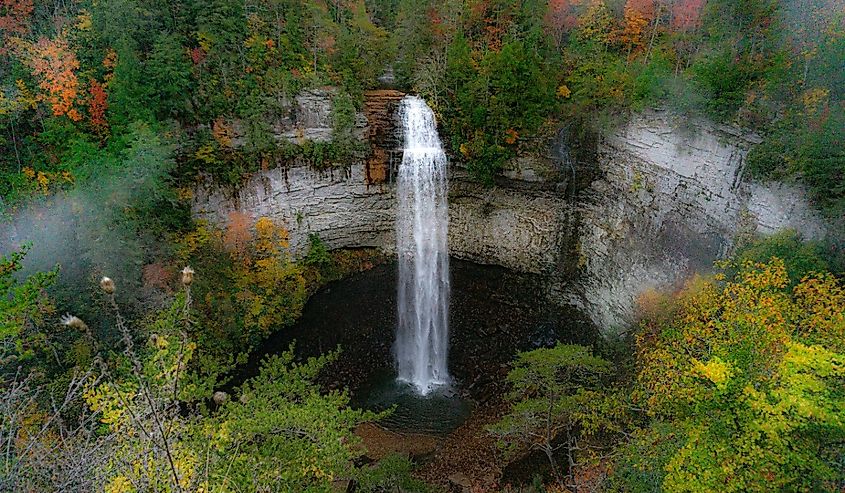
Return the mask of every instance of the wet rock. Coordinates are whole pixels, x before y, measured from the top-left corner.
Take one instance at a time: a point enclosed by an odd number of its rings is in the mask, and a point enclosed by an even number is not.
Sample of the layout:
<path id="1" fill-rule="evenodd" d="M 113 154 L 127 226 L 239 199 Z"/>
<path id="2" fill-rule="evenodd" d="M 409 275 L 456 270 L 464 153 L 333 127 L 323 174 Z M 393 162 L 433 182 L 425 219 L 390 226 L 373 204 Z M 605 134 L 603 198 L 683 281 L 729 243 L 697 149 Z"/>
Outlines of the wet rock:
<path id="1" fill-rule="evenodd" d="M 394 90 L 375 90 L 365 92 L 364 99 L 364 111 L 368 124 L 368 140 L 372 149 L 366 163 L 366 174 L 367 182 L 371 184 L 384 183 L 391 180 L 393 171 L 397 169 L 403 154 L 403 146 L 401 132 L 397 111 L 401 100 L 405 97 L 405 93 Z"/>
<path id="2" fill-rule="evenodd" d="M 412 458 L 418 458 L 430 455 L 437 449 L 441 439 L 430 435 L 397 433 L 383 428 L 372 423 L 366 423 L 356 427 L 355 434 L 361 438 L 366 451 L 366 455 L 372 459 L 379 460 L 391 454 L 405 455 Z"/>
<path id="3" fill-rule="evenodd" d="M 470 492 L 473 485 L 471 479 L 467 476 L 461 472 L 456 472 L 448 475 L 448 480 L 454 485 L 459 487 L 462 492 Z"/>

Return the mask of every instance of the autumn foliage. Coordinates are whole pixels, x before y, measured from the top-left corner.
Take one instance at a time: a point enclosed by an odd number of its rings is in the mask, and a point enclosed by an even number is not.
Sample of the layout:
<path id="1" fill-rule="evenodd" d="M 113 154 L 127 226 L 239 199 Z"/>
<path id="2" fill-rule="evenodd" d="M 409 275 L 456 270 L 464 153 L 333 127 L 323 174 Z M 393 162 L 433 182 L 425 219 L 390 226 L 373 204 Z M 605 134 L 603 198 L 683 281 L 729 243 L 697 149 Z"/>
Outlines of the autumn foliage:
<path id="1" fill-rule="evenodd" d="M 701 19 L 702 11 L 706 0 L 680 0 L 672 4 L 672 19 L 671 26 L 673 30 L 680 31 L 686 31 L 693 30 L 699 27 L 701 23 Z"/>
<path id="2" fill-rule="evenodd" d="M 619 35 L 619 39 L 627 48 L 632 55 L 638 54 L 644 47 L 645 41 L 644 41 L 646 30 L 650 22 L 650 20 L 643 11 L 626 4 L 624 12 L 624 20 L 623 27 Z"/>
<path id="3" fill-rule="evenodd" d="M 619 466 L 662 472 L 658 484 L 665 491 L 827 491 L 844 478 L 835 468 L 836 453 L 841 453 L 841 441 L 845 434 L 845 397 L 842 386 L 845 376 L 845 290 L 838 279 L 827 273 L 810 273 L 792 289 L 784 261 L 774 258 L 766 263 L 743 262 L 734 276 L 718 275 L 713 279 L 697 278 L 674 297 L 673 306 L 652 311 L 637 339 L 637 374 L 632 403 L 645 411 L 652 424 L 634 434 Z M 648 306 L 666 305 L 649 294 Z"/>
<path id="4" fill-rule="evenodd" d="M 42 97 L 51 109 L 55 116 L 67 115 L 71 120 L 77 121 L 81 119 L 81 114 L 73 107 L 78 96 L 79 84 L 76 72 L 80 65 L 75 53 L 69 45 L 67 40 L 61 37 L 50 39 L 42 37 L 28 49 L 28 56 L 26 60 L 35 76 L 39 79 L 39 86 L 43 92 Z"/>
<path id="5" fill-rule="evenodd" d="M 92 79 L 89 88 L 89 113 L 90 121 L 96 132 L 102 135 L 106 133 L 108 125 L 106 119 L 106 111 L 108 108 L 108 103 L 107 94 L 104 85 L 97 81 Z"/>
<path id="6" fill-rule="evenodd" d="M 251 228 L 253 220 L 250 216 L 240 211 L 233 211 L 229 213 L 227 226 L 223 235 L 224 244 L 227 250 L 240 257 L 246 255 L 249 243 L 252 238 Z"/>
<path id="7" fill-rule="evenodd" d="M 232 127 L 225 122 L 223 118 L 218 118 L 213 122 L 212 129 L 212 136 L 222 148 L 231 148 L 233 143 L 234 133 Z"/>
<path id="8" fill-rule="evenodd" d="M 0 0 L 0 44 L 0 56 L 8 53 L 9 49 L 8 44 L 11 37 L 18 36 L 24 36 L 29 30 L 29 23 L 33 10 L 33 0 Z"/>
<path id="9" fill-rule="evenodd" d="M 199 343 L 207 351 L 220 355 L 220 359 L 214 363 L 218 368 L 233 363 L 232 359 L 240 352 L 249 350 L 273 331 L 289 325 L 299 317 L 307 295 L 307 288 L 303 265 L 295 262 L 290 258 L 288 229 L 266 217 L 260 217 L 256 220 L 246 213 L 236 211 L 229 214 L 227 226 L 220 230 L 201 221 L 193 231 L 179 238 L 180 260 L 205 273 L 195 283 L 193 288 L 198 295 L 196 306 L 207 321 Z"/>
<path id="10" fill-rule="evenodd" d="M 548 4 L 544 20 L 544 26 L 545 30 L 555 41 L 559 47 L 565 34 L 575 28 L 578 24 L 577 5 L 580 0 L 550 0 Z"/>

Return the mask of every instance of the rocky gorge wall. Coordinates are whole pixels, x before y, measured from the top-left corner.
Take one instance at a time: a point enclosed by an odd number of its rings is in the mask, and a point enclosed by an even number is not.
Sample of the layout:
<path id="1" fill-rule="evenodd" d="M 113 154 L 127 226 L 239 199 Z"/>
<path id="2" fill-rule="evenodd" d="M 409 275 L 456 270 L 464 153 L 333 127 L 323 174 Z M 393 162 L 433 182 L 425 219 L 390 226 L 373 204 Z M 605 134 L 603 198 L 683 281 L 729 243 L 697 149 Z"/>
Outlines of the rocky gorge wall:
<path id="1" fill-rule="evenodd" d="M 548 301 L 579 305 L 605 334 L 616 334 L 631 319 L 638 296 L 645 290 L 675 285 L 697 270 L 706 270 L 742 236 L 757 232 L 767 234 L 789 226 L 811 239 L 825 236 L 825 223 L 809 205 L 804 190 L 798 185 L 759 183 L 745 179 L 743 171 L 747 150 L 759 140 L 755 136 L 703 121 L 677 121 L 667 112 L 647 112 L 638 116 L 599 143 L 596 162 L 574 164 L 562 161 L 561 150 L 554 146 L 543 159 L 515 161 L 492 188 L 473 182 L 459 166 L 450 169 L 449 248 L 454 257 L 543 275 L 548 281 Z M 356 119 L 358 136 L 370 144 L 370 153 L 351 163 L 319 171 L 302 164 L 258 172 L 237 190 L 226 191 L 203 185 L 195 192 L 194 215 L 224 225 L 233 210 L 282 222 L 288 227 L 294 256 L 306 252 L 309 234 L 317 234 L 329 248 L 376 247 L 388 252 L 395 251 L 395 187 L 392 181 L 402 153 L 396 110 L 403 94 L 396 91 L 372 91 L 366 95 L 363 111 Z M 327 138 L 332 92 L 311 92 L 297 99 L 297 107 L 280 138 Z M 574 182 L 587 183 L 575 190 Z"/>
<path id="2" fill-rule="evenodd" d="M 195 216 L 221 226 L 227 225 L 231 212 L 240 211 L 255 220 L 261 217 L 269 217 L 289 230 L 290 249 L 294 256 L 300 256 L 307 252 L 310 234 L 317 234 L 330 249 L 357 247 L 376 247 L 388 250 L 394 244 L 395 198 L 394 189 L 388 184 L 368 184 L 366 180 L 367 172 L 365 163 L 359 162 L 343 167 L 321 171 L 312 169 L 305 165 L 286 168 L 276 168 L 255 174 L 238 191 L 230 192 L 208 187 L 201 187 L 195 193 L 193 212 Z"/>
<path id="3" fill-rule="evenodd" d="M 289 229 L 291 250 L 295 257 L 306 253 L 310 234 L 317 234 L 329 248 L 377 247 L 386 252 L 395 252 L 395 171 L 401 162 L 402 150 L 401 126 L 397 118 L 398 103 L 404 95 L 398 91 L 382 90 L 366 92 L 363 110 L 356 118 L 361 124 L 356 134 L 370 145 L 370 153 L 346 165 L 317 170 L 300 163 L 254 173 L 238 190 L 224 190 L 212 184 L 199 185 L 194 194 L 193 215 L 224 227 L 232 212 L 241 212 L 256 220 L 260 217 L 268 217 L 285 225 Z M 453 167 L 450 171 L 449 211 L 450 221 L 449 237 L 450 253 L 456 257 L 482 263 L 501 265 L 522 272 L 543 273 L 556 263 L 564 244 L 570 240 L 571 209 L 563 195 L 554 192 L 554 184 L 541 184 L 518 180 L 507 180 L 507 187 L 486 188 L 470 179 L 463 170 Z M 293 141 L 304 139 L 325 140 L 331 131 L 331 90 L 308 91 L 297 98 L 292 120 L 277 130 L 277 138 Z"/>
<path id="4" fill-rule="evenodd" d="M 714 124 L 703 120 L 681 121 L 669 113 L 653 111 L 642 114 L 614 132 L 599 145 L 598 164 L 603 175 L 584 191 L 576 202 L 579 219 L 578 253 L 581 272 L 577 284 L 563 289 L 571 301 L 582 304 L 598 327 L 607 333 L 617 333 L 631 318 L 637 297 L 646 290 L 664 288 L 678 284 L 693 272 L 709 270 L 714 260 L 727 254 L 738 239 L 757 233 L 768 234 L 787 228 L 795 229 L 807 239 L 821 239 L 826 233 L 824 220 L 809 204 L 806 191 L 798 184 L 762 183 L 746 179 L 744 175 L 746 154 L 760 139 L 733 128 Z"/>
<path id="5" fill-rule="evenodd" d="M 396 106 L 404 95 L 397 91 L 373 91 L 368 93 L 363 111 L 356 114 L 353 135 L 369 144 L 369 153 L 345 165 L 316 169 L 305 163 L 294 163 L 289 166 L 272 168 L 254 174 L 236 190 L 224 189 L 212 183 L 200 184 L 195 191 L 192 209 L 194 216 L 224 227 L 233 211 L 243 213 L 255 220 L 267 216 L 288 229 L 291 253 L 296 257 L 307 253 L 310 235 L 315 234 L 330 248 L 378 247 L 389 251 L 395 242 L 395 191 L 390 182 L 390 168 L 395 165 L 398 144 L 392 130 Z M 302 92 L 291 105 L 290 118 L 273 128 L 277 139 L 298 143 L 305 140 L 326 141 L 332 138 L 332 100 L 336 91 L 329 88 Z"/>

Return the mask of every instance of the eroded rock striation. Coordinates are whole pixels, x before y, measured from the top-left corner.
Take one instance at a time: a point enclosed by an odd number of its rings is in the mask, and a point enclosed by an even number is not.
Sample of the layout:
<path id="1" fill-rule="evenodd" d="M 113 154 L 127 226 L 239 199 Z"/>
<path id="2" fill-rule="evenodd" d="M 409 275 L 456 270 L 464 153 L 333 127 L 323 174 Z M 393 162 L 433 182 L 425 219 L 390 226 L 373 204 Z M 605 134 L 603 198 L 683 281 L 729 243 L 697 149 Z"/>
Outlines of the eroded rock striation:
<path id="1" fill-rule="evenodd" d="M 286 226 L 290 233 L 290 248 L 295 257 L 306 254 L 311 234 L 317 235 L 329 248 L 376 247 L 390 251 L 395 242 L 395 191 L 391 181 L 391 166 L 396 166 L 396 155 L 401 160 L 401 144 L 393 124 L 396 107 L 404 94 L 397 90 L 370 91 L 365 96 L 364 111 L 356 114 L 355 137 L 369 144 L 370 153 L 343 166 L 319 170 L 301 162 L 262 171 L 253 175 L 236 190 L 225 189 L 210 183 L 200 185 L 196 191 L 192 209 L 195 216 L 225 227 L 233 211 L 243 213 L 255 220 L 264 216 Z M 332 99 L 337 91 L 327 88 L 302 92 L 295 100 L 286 118 L 273 127 L 277 139 L 293 142 L 330 140 L 332 136 Z"/>
<path id="2" fill-rule="evenodd" d="M 544 159 L 515 161 L 492 188 L 472 181 L 461 167 L 452 166 L 449 181 L 449 249 L 452 256 L 547 276 L 549 302 L 580 305 L 604 334 L 615 335 L 633 319 L 637 298 L 646 290 L 676 286 L 693 272 L 710 269 L 714 260 L 730 252 L 737 239 L 753 233 L 767 234 L 790 227 L 810 239 L 825 236 L 826 223 L 808 202 L 806 191 L 798 184 L 756 182 L 745 177 L 745 156 L 760 139 L 737 129 L 700 120 L 682 121 L 668 112 L 650 111 L 636 116 L 598 143 L 594 161 L 576 164 L 566 158 L 565 141 L 555 142 Z M 391 253 L 395 248 L 395 170 L 402 156 L 402 142 L 396 112 L 403 93 L 391 90 L 367 92 L 363 112 L 357 116 L 356 135 L 369 144 L 370 153 L 354 162 L 322 171 L 300 164 L 258 172 L 236 191 L 200 185 L 195 194 L 194 215 L 224 225 L 233 211 L 273 218 L 289 227 L 293 255 L 305 254 L 310 234 L 317 234 L 330 248 L 375 247 Z M 321 140 L 331 138 L 330 114 L 332 91 L 322 90 L 302 95 L 277 138 Z"/>
<path id="3" fill-rule="evenodd" d="M 564 269 L 566 246 L 573 241 L 574 208 L 555 187 L 542 186 L 511 180 L 500 180 L 495 187 L 487 187 L 473 180 L 462 169 L 453 169 L 450 180 L 449 203 L 449 246 L 451 255 L 483 264 L 496 264 L 518 271 L 539 274 L 546 274 Z"/>
<path id="4" fill-rule="evenodd" d="M 193 212 L 195 216 L 222 226 L 226 225 L 232 212 L 239 211 L 256 220 L 261 217 L 268 217 L 288 228 L 291 252 L 296 256 L 306 254 L 310 235 L 315 233 L 330 249 L 353 247 L 378 247 L 389 251 L 395 240 L 395 195 L 393 187 L 386 185 L 371 185 L 366 182 L 366 163 L 360 162 L 343 167 L 320 171 L 301 165 L 288 168 L 276 168 L 255 174 L 238 190 L 231 192 L 211 187 L 201 187 L 195 193 Z"/>
<path id="5" fill-rule="evenodd" d="M 575 202 L 579 218 L 578 259 L 582 271 L 577 284 L 567 292 L 582 303 L 598 327 L 608 334 L 614 333 L 630 320 L 637 297 L 646 290 L 671 286 L 688 277 L 692 271 L 708 270 L 714 260 L 728 253 L 738 238 L 753 233 L 769 234 L 785 228 L 794 229 L 810 240 L 825 236 L 825 223 L 808 202 L 806 191 L 798 184 L 762 183 L 745 179 L 745 158 L 751 146 L 760 142 L 756 136 L 702 120 L 681 122 L 667 112 L 642 113 L 599 144 L 598 164 L 603 174 Z"/>

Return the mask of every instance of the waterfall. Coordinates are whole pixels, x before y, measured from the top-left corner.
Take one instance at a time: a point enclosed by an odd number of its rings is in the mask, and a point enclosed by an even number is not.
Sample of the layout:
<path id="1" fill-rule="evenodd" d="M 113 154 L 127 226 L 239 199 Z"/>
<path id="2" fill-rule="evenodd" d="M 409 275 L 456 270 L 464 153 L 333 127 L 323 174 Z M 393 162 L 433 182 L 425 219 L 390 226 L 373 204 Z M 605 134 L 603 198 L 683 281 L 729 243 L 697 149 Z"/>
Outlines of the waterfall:
<path id="1" fill-rule="evenodd" d="M 447 242 L 448 219 L 447 198 L 447 160 L 438 136 L 433 112 L 421 98 L 409 96 L 402 100 L 401 111 L 404 133 L 404 152 L 398 175 L 397 245 L 399 270 L 398 287 L 398 323 L 395 350 L 399 380 L 411 383 L 423 396 L 439 385 L 449 384 L 447 365 L 448 341 L 449 269 Z"/>

